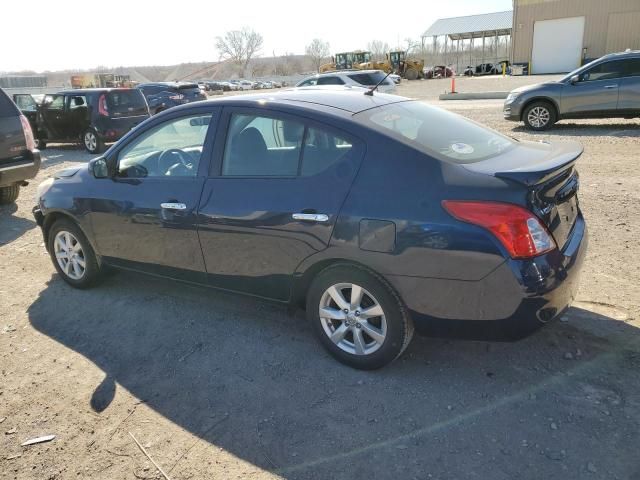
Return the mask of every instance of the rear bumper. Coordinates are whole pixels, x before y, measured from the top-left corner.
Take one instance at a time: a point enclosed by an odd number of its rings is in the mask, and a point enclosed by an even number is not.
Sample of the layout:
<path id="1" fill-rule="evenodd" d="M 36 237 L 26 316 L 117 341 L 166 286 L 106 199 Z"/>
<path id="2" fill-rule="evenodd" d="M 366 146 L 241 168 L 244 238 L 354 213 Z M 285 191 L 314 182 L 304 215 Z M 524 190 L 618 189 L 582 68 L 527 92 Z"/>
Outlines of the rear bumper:
<path id="1" fill-rule="evenodd" d="M 581 213 L 576 221 L 570 237 L 562 251 L 556 250 L 530 260 L 508 260 L 480 281 L 463 281 L 394 276 L 389 277 L 410 311 L 417 331 L 427 335 L 474 339 L 509 340 L 521 338 L 534 331 L 545 323 L 559 316 L 573 301 L 577 292 L 579 275 L 586 252 L 588 241 L 586 225 Z"/>
<path id="2" fill-rule="evenodd" d="M 41 163 L 41 156 L 39 151 L 36 150 L 30 153 L 26 158 L 8 163 L 0 163 L 0 187 L 7 186 L 35 177 L 39 170 Z"/>

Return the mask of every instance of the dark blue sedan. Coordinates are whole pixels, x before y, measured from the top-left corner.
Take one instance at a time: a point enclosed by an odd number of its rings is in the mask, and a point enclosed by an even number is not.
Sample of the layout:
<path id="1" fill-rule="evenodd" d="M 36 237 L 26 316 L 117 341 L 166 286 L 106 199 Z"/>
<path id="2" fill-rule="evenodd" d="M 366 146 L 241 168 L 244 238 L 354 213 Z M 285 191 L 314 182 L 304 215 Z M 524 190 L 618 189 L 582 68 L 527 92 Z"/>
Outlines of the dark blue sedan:
<path id="1" fill-rule="evenodd" d="M 326 349 L 340 361 L 357 368 L 378 368 L 397 358 L 409 344 L 414 331 L 467 336 L 494 331 L 514 339 L 557 317 L 573 300 L 587 243 L 586 228 L 577 197 L 579 182 L 575 164 L 582 151 L 581 145 L 519 142 L 449 112 L 397 96 L 344 89 L 310 88 L 200 102 L 173 108 L 144 122 L 87 166 L 66 170 L 40 186 L 34 213 L 57 272 L 68 284 L 81 289 L 95 284 L 105 266 L 134 270 L 261 297 L 305 308 L 313 329 Z"/>

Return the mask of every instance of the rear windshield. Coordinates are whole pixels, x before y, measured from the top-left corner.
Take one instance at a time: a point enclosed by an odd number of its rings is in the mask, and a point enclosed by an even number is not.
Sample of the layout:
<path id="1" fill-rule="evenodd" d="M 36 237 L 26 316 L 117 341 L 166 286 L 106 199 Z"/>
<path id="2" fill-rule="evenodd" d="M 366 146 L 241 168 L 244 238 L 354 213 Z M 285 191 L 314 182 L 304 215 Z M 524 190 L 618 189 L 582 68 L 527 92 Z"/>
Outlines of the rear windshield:
<path id="1" fill-rule="evenodd" d="M 349 74 L 348 77 L 354 81 L 362 85 L 369 86 L 374 86 L 378 84 L 387 75 L 380 71 L 378 72 Z M 390 79 L 386 79 L 384 83 L 390 83 Z"/>
<path id="2" fill-rule="evenodd" d="M 118 90 L 112 91 L 107 94 L 107 104 L 109 113 L 111 117 L 123 117 L 143 115 L 148 114 L 147 104 L 141 92 L 136 89 L 130 89 L 128 90 Z"/>
<path id="3" fill-rule="evenodd" d="M 458 164 L 474 163 L 495 156 L 512 148 L 516 142 L 509 138 L 459 115 L 415 101 L 408 101 L 383 106 L 358 113 L 354 118 L 377 130 L 436 158 Z"/>

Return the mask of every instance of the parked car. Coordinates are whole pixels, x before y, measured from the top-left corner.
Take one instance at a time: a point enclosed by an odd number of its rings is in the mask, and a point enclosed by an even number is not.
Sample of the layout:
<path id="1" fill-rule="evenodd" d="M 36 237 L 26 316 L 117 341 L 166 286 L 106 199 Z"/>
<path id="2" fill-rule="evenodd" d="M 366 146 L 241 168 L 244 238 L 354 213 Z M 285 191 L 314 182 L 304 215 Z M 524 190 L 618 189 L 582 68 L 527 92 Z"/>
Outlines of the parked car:
<path id="1" fill-rule="evenodd" d="M 430 67 L 425 67 L 423 71 L 424 75 L 426 79 L 444 78 L 448 78 L 454 75 L 453 69 L 447 66 L 441 65 Z"/>
<path id="2" fill-rule="evenodd" d="M 581 118 L 629 118 L 640 117 L 640 50 L 606 55 L 566 75 L 563 79 L 518 88 L 510 92 L 504 104 L 504 118 L 511 121 L 524 122 L 525 126 L 533 130 L 547 130 L 559 120 Z"/>
<path id="3" fill-rule="evenodd" d="M 389 80 L 390 79 L 397 85 L 401 83 L 402 78 L 400 75 L 391 73 L 389 76 Z"/>
<path id="4" fill-rule="evenodd" d="M 246 80 L 240 80 L 238 83 L 238 90 L 250 90 L 255 88 L 256 84 L 253 82 Z"/>
<path id="5" fill-rule="evenodd" d="M 394 81 L 389 78 L 385 78 L 387 74 L 379 70 L 345 70 L 319 74 L 314 75 L 299 82 L 295 87 L 301 87 L 327 85 L 342 85 L 356 87 L 370 88 L 376 85 L 384 79 L 383 83 L 378 87 L 378 91 L 385 93 L 393 93 L 396 89 L 396 85 Z"/>
<path id="6" fill-rule="evenodd" d="M 163 113 L 126 135 L 102 157 L 62 172 L 39 187 L 34 214 L 57 272 L 71 287 L 86 288 L 96 284 L 106 266 L 132 269 L 270 299 L 305 308 L 313 330 L 331 355 L 355 368 L 378 368 L 398 357 L 408 345 L 415 329 L 426 334 L 447 324 L 461 331 L 478 327 L 522 335 L 561 314 L 574 297 L 587 242 L 585 222 L 579 207 L 576 162 L 583 148 L 575 142 L 553 144 L 513 140 L 455 114 L 402 97 L 377 93 L 369 95 L 358 88 L 303 88 L 277 93 L 237 96 L 184 105 Z"/>
<path id="7" fill-rule="evenodd" d="M 0 205 L 13 203 L 18 198 L 21 186 L 26 185 L 26 180 L 35 177 L 39 170 L 41 161 L 40 152 L 36 149 L 35 140 L 29 122 L 16 105 L 4 91 L 0 88 Z"/>
<path id="8" fill-rule="evenodd" d="M 494 75 L 502 72 L 501 64 L 487 63 L 483 63 L 474 67 L 470 66 L 467 66 L 463 73 L 466 76 L 473 76 Z"/>
<path id="9" fill-rule="evenodd" d="M 40 149 L 44 149 L 49 142 L 63 143 L 72 142 L 81 142 L 89 153 L 95 154 L 103 152 L 108 142 L 115 142 L 135 126 L 149 117 L 149 110 L 144 97 L 138 89 L 120 88 L 90 88 L 64 91 L 53 94 L 46 94 L 40 105 L 36 105 L 35 135 Z M 17 100 L 28 107 L 30 95 L 15 95 Z M 30 106 L 23 112 L 29 115 L 33 113 Z"/>
<path id="10" fill-rule="evenodd" d="M 149 83 L 141 84 L 136 87 L 142 91 L 148 103 L 150 112 L 156 114 L 171 107 L 187 103 L 204 100 L 208 97 L 201 90 L 197 83 L 177 82 L 157 82 L 155 83 Z"/>
<path id="11" fill-rule="evenodd" d="M 33 133 L 38 131 L 37 123 L 37 117 L 38 109 L 44 100 L 45 96 L 44 94 L 13 94 L 13 100 L 16 104 L 22 113 L 28 120 Z M 36 137 L 36 148 L 46 148 L 46 144 L 39 145 L 39 141 Z"/>

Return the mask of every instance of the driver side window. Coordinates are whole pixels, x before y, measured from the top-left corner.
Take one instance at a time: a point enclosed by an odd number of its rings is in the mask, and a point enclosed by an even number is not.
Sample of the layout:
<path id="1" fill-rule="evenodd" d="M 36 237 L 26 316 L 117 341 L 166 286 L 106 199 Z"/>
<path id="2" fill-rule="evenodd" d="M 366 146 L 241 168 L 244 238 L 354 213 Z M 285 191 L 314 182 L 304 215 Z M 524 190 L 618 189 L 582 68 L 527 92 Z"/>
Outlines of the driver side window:
<path id="1" fill-rule="evenodd" d="M 212 116 L 208 113 L 172 119 L 155 127 L 137 138 L 119 152 L 118 157 L 118 176 L 126 178 L 167 177 L 196 177 L 206 136 Z"/>

